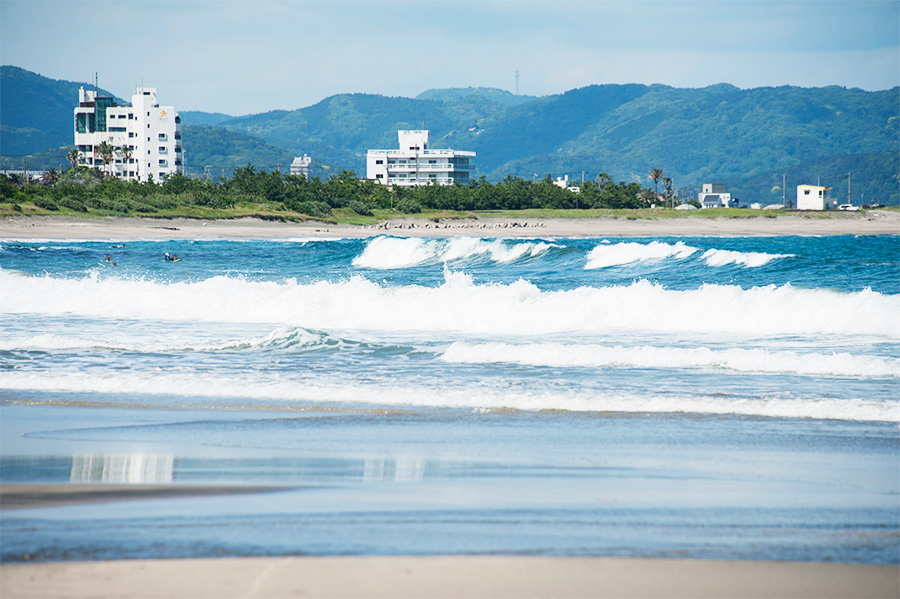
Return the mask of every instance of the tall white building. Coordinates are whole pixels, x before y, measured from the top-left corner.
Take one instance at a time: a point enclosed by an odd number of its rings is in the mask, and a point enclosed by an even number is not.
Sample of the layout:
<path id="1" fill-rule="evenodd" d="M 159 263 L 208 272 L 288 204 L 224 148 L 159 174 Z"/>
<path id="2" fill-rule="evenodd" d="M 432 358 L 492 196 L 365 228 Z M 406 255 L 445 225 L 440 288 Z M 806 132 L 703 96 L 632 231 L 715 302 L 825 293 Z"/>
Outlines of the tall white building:
<path id="1" fill-rule="evenodd" d="M 82 87 L 79 92 L 79 105 L 75 109 L 75 144 L 81 155 L 80 164 L 101 169 L 99 170 L 122 179 L 161 182 L 166 175 L 184 170 L 181 118 L 172 106 L 159 106 L 155 88 L 137 88 L 130 106 L 118 106 L 112 98 L 99 96 L 96 91 L 86 90 Z M 105 165 L 98 149 L 104 141 L 116 149 L 111 162 Z"/>
<path id="2" fill-rule="evenodd" d="M 476 154 L 470 151 L 458 151 L 450 149 L 431 149 L 428 145 L 429 130 L 399 130 L 398 135 L 399 149 L 389 150 L 368 150 L 367 155 L 367 178 L 384 184 L 408 187 L 427 185 L 434 181 L 441 185 L 449 185 L 456 181 L 464 184 L 469 182 L 471 173 L 475 170 L 472 161 Z"/>

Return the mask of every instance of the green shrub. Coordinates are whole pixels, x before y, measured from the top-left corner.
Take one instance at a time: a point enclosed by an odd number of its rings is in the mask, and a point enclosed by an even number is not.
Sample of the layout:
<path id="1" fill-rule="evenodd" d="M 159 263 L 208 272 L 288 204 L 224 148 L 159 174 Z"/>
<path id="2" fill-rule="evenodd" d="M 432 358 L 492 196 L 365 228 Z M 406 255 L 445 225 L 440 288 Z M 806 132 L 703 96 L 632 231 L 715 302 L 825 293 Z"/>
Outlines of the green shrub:
<path id="1" fill-rule="evenodd" d="M 420 204 L 414 200 L 408 198 L 404 198 L 398 202 L 397 207 L 398 210 L 406 214 L 420 213 L 422 209 Z"/>
<path id="2" fill-rule="evenodd" d="M 33 203 L 38 207 L 46 210 L 53 211 L 58 210 L 58 205 L 52 200 L 46 197 L 38 196 L 33 199 Z"/>
<path id="3" fill-rule="evenodd" d="M 372 210 L 363 202 L 359 200 L 351 200 L 349 203 L 349 208 L 354 212 L 360 215 L 365 216 L 373 216 Z"/>
<path id="4" fill-rule="evenodd" d="M 87 211 L 87 207 L 85 205 L 81 200 L 74 198 L 70 196 L 64 196 L 58 200 L 58 204 L 63 207 L 71 209 L 76 211 L 83 212 Z"/>

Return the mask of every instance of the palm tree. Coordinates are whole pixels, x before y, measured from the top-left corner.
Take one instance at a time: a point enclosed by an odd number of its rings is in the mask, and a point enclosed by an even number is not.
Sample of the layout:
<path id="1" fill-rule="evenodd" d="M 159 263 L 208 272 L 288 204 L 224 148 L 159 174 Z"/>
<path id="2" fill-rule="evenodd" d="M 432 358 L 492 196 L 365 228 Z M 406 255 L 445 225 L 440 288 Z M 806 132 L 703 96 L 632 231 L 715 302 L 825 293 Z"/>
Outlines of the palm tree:
<path id="1" fill-rule="evenodd" d="M 60 176 L 59 172 L 55 169 L 52 168 L 47 170 L 42 174 L 41 181 L 43 185 L 48 186 L 52 186 L 58 181 Z"/>
<path id="2" fill-rule="evenodd" d="M 666 204 L 668 205 L 672 199 L 673 196 L 672 191 L 672 179 L 668 177 L 664 177 L 663 180 L 664 184 Z"/>
<path id="3" fill-rule="evenodd" d="M 123 145 L 123 146 L 117 149 L 118 154 L 122 157 L 123 167 L 126 173 L 128 173 L 128 164 L 133 154 L 133 148 L 127 145 Z"/>
<path id="4" fill-rule="evenodd" d="M 661 169 L 657 167 L 650 170 L 648 177 L 654 181 L 654 203 L 658 198 L 658 181 L 664 177 L 664 173 Z"/>
<path id="5" fill-rule="evenodd" d="M 115 152 L 115 148 L 105 140 L 100 145 L 95 148 L 96 152 L 100 157 L 103 162 L 108 174 L 111 174 L 109 167 L 109 165 L 113 160 Z"/>
<path id="6" fill-rule="evenodd" d="M 77 168 L 82 156 L 81 152 L 76 148 L 75 148 L 66 155 L 66 159 L 72 164 L 73 172 L 73 177 L 77 172 Z"/>
<path id="7" fill-rule="evenodd" d="M 612 179 L 606 172 L 600 172 L 597 178 L 599 188 L 602 190 Z"/>

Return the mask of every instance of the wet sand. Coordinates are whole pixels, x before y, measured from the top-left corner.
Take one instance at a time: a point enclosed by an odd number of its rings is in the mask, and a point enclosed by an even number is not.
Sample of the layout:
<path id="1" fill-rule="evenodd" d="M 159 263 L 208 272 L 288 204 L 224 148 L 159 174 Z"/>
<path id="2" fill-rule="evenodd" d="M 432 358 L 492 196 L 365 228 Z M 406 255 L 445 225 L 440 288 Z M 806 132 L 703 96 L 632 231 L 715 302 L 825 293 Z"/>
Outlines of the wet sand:
<path id="1" fill-rule="evenodd" d="M 256 493 L 283 490 L 283 487 L 227 486 L 186 485 L 108 484 L 6 484 L 0 486 L 0 514 L 4 510 L 24 509 L 130 500 L 158 499 L 192 497 L 208 497 L 235 494 Z"/>
<path id="2" fill-rule="evenodd" d="M 794 597 L 897 597 L 900 592 L 900 573 L 896 566 L 660 559 L 475 556 L 401 557 L 299 557 L 175 560 L 150 560 L 0 565 L 0 587 L 4 598 L 156 598 L 175 597 L 208 598 L 343 597 L 391 598 L 454 597 L 478 598 L 657 597 Z"/>
<path id="3" fill-rule="evenodd" d="M 397 219 L 368 226 L 337 225 L 313 221 L 290 223 L 255 219 L 213 220 L 132 218 L 85 219 L 73 217 L 23 217 L 0 220 L 0 238 L 13 239 L 157 239 L 242 238 L 369 237 L 384 234 L 403 236 L 570 237 L 702 236 L 707 235 L 742 236 L 877 234 L 900 234 L 900 212 L 874 210 L 863 213 L 834 213 L 827 216 L 767 215 L 739 218 L 711 218 L 692 216 L 665 219 L 593 218 L 498 218 L 481 216 L 476 219 L 443 219 L 439 222 L 411 218 Z"/>
<path id="4" fill-rule="evenodd" d="M 890 565 L 598 557 L 437 556 L 300 557 L 299 556 L 202 559 L 125 560 L 89 562 L 19 563 L 0 565 L 0 595 L 5 598 L 161 598 L 388 597 L 392 598 L 445 597 L 490 598 L 519 597 L 670 597 L 900 597 L 900 566 Z M 49 507 L 77 503 L 272 491 L 263 487 L 164 485 L 31 484 L 0 486 L 2 509 Z"/>

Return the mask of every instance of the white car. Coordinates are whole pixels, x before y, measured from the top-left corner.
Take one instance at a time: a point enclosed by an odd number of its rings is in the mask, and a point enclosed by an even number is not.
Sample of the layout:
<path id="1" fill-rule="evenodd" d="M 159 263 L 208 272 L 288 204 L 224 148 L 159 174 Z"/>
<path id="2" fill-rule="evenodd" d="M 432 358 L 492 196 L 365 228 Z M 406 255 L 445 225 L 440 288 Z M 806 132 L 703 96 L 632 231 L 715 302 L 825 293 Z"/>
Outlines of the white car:
<path id="1" fill-rule="evenodd" d="M 845 211 L 859 211 L 860 207 L 847 203 L 848 204 L 842 204 L 838 206 L 838 210 Z"/>

